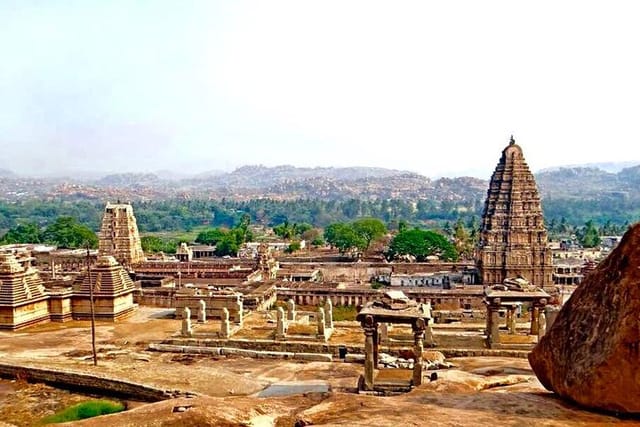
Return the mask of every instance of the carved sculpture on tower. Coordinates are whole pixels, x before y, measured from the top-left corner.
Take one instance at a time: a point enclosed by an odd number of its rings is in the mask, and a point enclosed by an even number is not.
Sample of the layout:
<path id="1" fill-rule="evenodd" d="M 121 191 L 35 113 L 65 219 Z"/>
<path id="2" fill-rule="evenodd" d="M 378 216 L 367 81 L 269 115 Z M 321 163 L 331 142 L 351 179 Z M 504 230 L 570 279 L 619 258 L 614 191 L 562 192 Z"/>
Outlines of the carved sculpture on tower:
<path id="1" fill-rule="evenodd" d="M 137 225 L 131 204 L 115 204 L 107 203 L 105 210 L 99 235 L 99 255 L 104 256 L 111 256 L 124 266 L 130 266 L 141 262 L 145 260 Z"/>
<path id="2" fill-rule="evenodd" d="M 477 264 L 482 283 L 490 286 L 503 283 L 507 279 L 520 277 L 527 280 L 535 287 L 549 289 L 553 288 L 552 272 L 553 270 L 551 250 L 548 246 L 547 232 L 545 228 L 539 193 L 533 176 L 524 158 L 522 150 L 512 137 L 509 144 L 503 151 L 501 158 L 492 176 L 484 208 L 477 254 Z"/>

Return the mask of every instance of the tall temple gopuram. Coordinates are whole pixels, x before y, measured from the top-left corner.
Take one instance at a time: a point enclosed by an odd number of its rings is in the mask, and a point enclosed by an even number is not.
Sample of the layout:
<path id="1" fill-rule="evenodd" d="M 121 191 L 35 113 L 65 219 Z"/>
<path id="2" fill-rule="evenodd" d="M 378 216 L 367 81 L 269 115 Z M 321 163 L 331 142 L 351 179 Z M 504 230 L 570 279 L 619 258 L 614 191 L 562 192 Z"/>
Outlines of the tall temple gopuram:
<path id="1" fill-rule="evenodd" d="M 483 285 L 502 284 L 505 279 L 521 277 L 527 280 L 534 286 L 547 289 L 553 288 L 552 271 L 553 273 L 552 254 L 547 244 L 547 237 L 539 195 L 535 181 L 524 158 L 522 150 L 512 137 L 509 144 L 503 151 L 501 158 L 492 176 L 484 208 L 477 257 L 477 264 Z"/>
<path id="2" fill-rule="evenodd" d="M 99 255 L 104 256 L 113 256 L 117 262 L 124 266 L 128 266 L 139 263 L 145 260 L 137 225 L 131 204 L 115 204 L 107 203 L 102 221 L 101 228 L 99 234 Z"/>

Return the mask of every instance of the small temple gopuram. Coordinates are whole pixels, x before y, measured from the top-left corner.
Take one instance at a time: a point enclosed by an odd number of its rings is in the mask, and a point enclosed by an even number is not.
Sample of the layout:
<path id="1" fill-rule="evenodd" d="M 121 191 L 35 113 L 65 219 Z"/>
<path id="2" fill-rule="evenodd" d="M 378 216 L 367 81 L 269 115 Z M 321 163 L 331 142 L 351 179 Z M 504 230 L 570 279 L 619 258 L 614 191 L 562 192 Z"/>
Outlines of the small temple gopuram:
<path id="1" fill-rule="evenodd" d="M 72 301 L 73 319 L 86 320 L 91 319 L 90 296 L 90 286 L 93 287 L 93 293 L 95 312 L 95 318 L 100 320 L 115 321 L 130 314 L 135 308 L 133 301 L 134 284 L 129 275 L 122 266 L 112 256 L 99 256 L 96 265 L 89 270 L 74 286 Z"/>
<path id="2" fill-rule="evenodd" d="M 486 286 L 501 284 L 507 279 L 521 277 L 537 288 L 553 289 L 553 274 L 552 253 L 548 245 L 547 233 L 545 228 L 540 198 L 534 177 L 525 161 L 521 147 L 516 144 L 512 136 L 509 145 L 502 151 L 502 155 L 491 178 L 483 213 L 477 256 L 477 266 L 482 283 Z"/>
<path id="3" fill-rule="evenodd" d="M 130 266 L 144 261 L 145 257 L 142 248 L 137 225 L 131 204 L 118 204 L 107 203 L 105 209 L 99 234 L 99 255 L 114 257 L 117 262 L 125 266 Z"/>
<path id="4" fill-rule="evenodd" d="M 39 323 L 49 321 L 48 297 L 37 270 L 31 266 L 31 255 L 25 252 L 0 253 L 0 329 L 17 329 Z"/>

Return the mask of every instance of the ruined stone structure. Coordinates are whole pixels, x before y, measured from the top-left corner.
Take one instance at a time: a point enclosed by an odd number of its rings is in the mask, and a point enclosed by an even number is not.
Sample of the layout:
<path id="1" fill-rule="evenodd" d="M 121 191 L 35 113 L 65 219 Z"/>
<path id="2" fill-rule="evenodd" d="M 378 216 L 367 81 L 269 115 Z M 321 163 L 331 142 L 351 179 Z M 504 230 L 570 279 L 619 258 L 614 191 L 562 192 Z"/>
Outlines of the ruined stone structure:
<path id="1" fill-rule="evenodd" d="M 424 348 L 424 336 L 427 323 L 430 319 L 422 304 L 410 299 L 400 291 L 386 291 L 382 300 L 367 303 L 357 315 L 356 320 L 360 321 L 365 333 L 365 350 L 364 373 L 359 383 L 359 391 L 408 391 L 413 386 L 421 386 L 423 379 L 423 363 L 422 356 Z M 380 333 L 379 326 L 383 324 L 411 324 L 414 339 L 413 348 L 414 362 L 411 382 L 403 385 L 400 380 L 390 384 L 386 384 L 376 380 L 376 372 L 378 368 L 379 358 Z"/>
<path id="2" fill-rule="evenodd" d="M 540 199 L 534 178 L 524 158 L 521 147 L 517 145 L 512 137 L 508 146 L 503 150 L 501 158 L 491 178 L 484 209 L 477 258 L 477 263 L 482 283 L 486 285 L 502 284 L 505 279 L 519 276 L 531 282 L 534 286 L 547 289 L 553 287 L 552 275 L 553 271 L 552 254 L 547 245 L 547 234 L 544 224 Z"/>
<path id="3" fill-rule="evenodd" d="M 100 256 L 95 266 L 90 269 L 89 274 L 85 273 L 81 280 L 74 284 L 74 292 L 72 298 L 73 319 L 84 320 L 90 319 L 90 286 L 93 286 L 93 293 L 95 318 L 101 320 L 115 321 L 130 314 L 137 307 L 133 302 L 134 283 L 125 270 L 112 256 Z"/>
<path id="4" fill-rule="evenodd" d="M 99 234 L 99 255 L 112 256 L 121 264 L 125 266 L 129 266 L 143 262 L 145 259 L 132 206 L 129 204 L 115 204 L 107 203 L 105 209 L 101 227 Z"/>
<path id="5" fill-rule="evenodd" d="M 201 301 L 204 302 L 204 314 L 205 318 L 218 319 L 223 319 L 223 309 L 226 308 L 232 322 L 242 325 L 243 319 L 243 305 L 242 294 L 229 290 L 222 290 L 203 292 L 197 289 L 187 289 L 179 290 L 175 297 L 175 301 L 176 315 L 182 315 L 184 307 L 189 307 L 193 316 L 200 312 L 201 306 Z"/>
<path id="6" fill-rule="evenodd" d="M 37 323 L 49 321 L 48 296 L 36 269 L 31 266 L 31 257 L 26 253 L 21 255 L 9 253 L 0 253 L 0 329 L 17 329 Z"/>
<path id="7" fill-rule="evenodd" d="M 514 290 L 504 289 L 505 286 L 497 285 L 492 288 L 486 288 L 485 293 L 485 303 L 487 307 L 486 326 L 486 344 L 488 348 L 495 349 L 516 349 L 530 347 L 532 344 L 518 345 L 502 344 L 500 336 L 500 311 L 505 311 L 505 321 L 508 334 L 516 334 L 516 313 L 517 307 L 524 304 L 531 307 L 531 319 L 529 335 L 541 337 L 546 332 L 546 317 L 544 313 L 546 306 L 550 299 L 550 295 L 541 289 L 521 290 Z M 541 323 L 544 323 L 542 333 L 540 330 Z"/>

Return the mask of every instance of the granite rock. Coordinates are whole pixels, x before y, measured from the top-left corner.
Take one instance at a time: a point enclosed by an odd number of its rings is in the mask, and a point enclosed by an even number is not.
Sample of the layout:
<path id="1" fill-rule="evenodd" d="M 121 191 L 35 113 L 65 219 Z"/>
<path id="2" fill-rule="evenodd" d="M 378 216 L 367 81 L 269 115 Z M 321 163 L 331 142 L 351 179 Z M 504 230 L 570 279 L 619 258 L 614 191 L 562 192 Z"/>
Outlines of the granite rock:
<path id="1" fill-rule="evenodd" d="M 589 274 L 561 310 L 551 328 L 529 355 L 529 362 L 540 382 L 548 389 L 567 399 L 589 408 L 631 414 L 640 414 L 640 224 L 636 224 L 627 232 L 618 246 L 594 271 Z"/>

